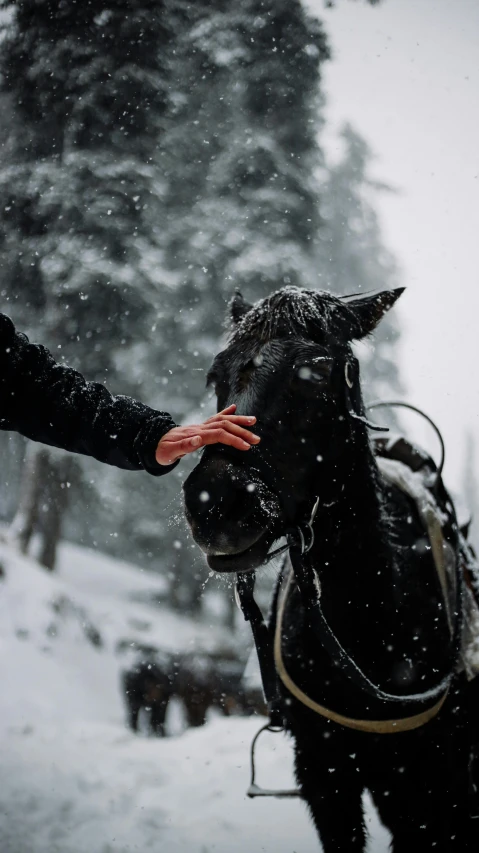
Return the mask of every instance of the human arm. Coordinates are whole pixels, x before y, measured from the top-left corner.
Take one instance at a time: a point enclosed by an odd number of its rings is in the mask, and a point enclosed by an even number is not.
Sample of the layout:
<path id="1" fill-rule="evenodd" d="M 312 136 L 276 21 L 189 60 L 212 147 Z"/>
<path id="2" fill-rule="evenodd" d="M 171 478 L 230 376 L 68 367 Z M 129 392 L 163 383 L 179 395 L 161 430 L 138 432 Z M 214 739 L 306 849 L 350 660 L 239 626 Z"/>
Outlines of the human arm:
<path id="1" fill-rule="evenodd" d="M 103 384 L 87 382 L 79 372 L 57 362 L 45 347 L 30 343 L 26 336 L 16 331 L 12 321 L 0 313 L 0 429 L 16 431 L 34 440 L 93 457 L 103 462 L 130 470 L 145 470 L 154 475 L 163 474 L 171 470 L 181 456 L 215 439 L 231 443 L 226 432 L 233 436 L 238 446 L 245 443 L 240 437 L 252 436 L 238 425 L 247 418 L 236 416 L 222 418 L 227 427 L 208 427 L 204 424 L 193 427 L 178 427 L 169 414 L 157 411 L 131 398 L 123 396 L 112 396 Z M 157 454 L 162 439 L 168 440 Z M 188 447 L 196 437 L 200 438 L 199 442 Z"/>

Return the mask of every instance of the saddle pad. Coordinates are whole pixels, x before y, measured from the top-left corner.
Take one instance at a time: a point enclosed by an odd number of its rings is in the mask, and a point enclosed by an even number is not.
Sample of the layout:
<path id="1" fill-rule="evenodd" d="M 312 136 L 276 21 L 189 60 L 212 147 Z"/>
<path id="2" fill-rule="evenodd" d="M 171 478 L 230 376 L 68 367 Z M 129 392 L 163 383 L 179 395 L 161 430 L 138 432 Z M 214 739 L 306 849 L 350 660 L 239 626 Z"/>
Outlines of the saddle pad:
<path id="1" fill-rule="evenodd" d="M 460 658 L 458 667 L 459 671 L 464 670 L 467 678 L 471 681 L 479 672 L 479 608 L 470 585 L 479 590 L 479 567 L 466 541 L 461 539 L 461 558 L 457 554 L 443 535 L 442 528 L 447 519 L 436 502 L 426 483 L 427 475 L 419 470 L 415 471 L 399 460 L 378 456 L 376 460 L 382 476 L 414 500 L 430 541 L 433 556 L 443 593 L 449 624 L 452 628 L 452 613 L 454 609 L 456 596 L 455 583 L 455 560 L 463 558 L 464 564 L 463 604 L 464 608 Z"/>

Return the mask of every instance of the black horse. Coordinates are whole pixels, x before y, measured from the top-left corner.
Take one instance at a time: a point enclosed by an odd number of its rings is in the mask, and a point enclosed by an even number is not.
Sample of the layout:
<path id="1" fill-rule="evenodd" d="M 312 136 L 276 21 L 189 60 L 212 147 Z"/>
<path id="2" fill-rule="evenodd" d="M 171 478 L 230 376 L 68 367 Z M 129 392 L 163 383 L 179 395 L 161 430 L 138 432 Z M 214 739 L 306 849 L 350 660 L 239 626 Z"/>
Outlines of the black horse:
<path id="1" fill-rule="evenodd" d="M 221 408 L 236 402 L 238 412 L 255 412 L 262 443 L 245 454 L 216 446 L 208 449 L 184 485 L 186 513 L 194 538 L 206 554 L 209 566 L 219 572 L 250 572 L 267 563 L 273 544 L 288 531 L 301 530 L 303 541 L 290 549 L 294 572 L 288 564 L 278 584 L 271 628 L 276 635 L 277 686 L 284 723 L 295 740 L 296 776 L 326 853 L 364 851 L 366 841 L 361 794 L 368 788 L 382 820 L 392 833 L 394 853 L 415 850 L 478 851 L 478 820 L 471 820 L 471 809 L 476 791 L 471 778 L 471 756 L 478 735 L 473 699 L 477 686 L 457 670 L 459 593 L 449 611 L 430 547 L 416 547 L 425 541 L 424 527 L 414 501 L 381 475 L 371 444 L 351 342 L 368 336 L 402 291 L 398 290 L 368 297 L 339 299 L 328 294 L 287 287 L 251 307 L 238 295 L 232 303 L 232 328 L 227 348 L 217 356 L 208 375 Z M 458 534 L 452 519 L 450 536 Z M 315 506 L 315 522 L 307 526 Z"/>
<path id="2" fill-rule="evenodd" d="M 173 680 L 174 674 L 171 668 L 154 660 L 144 660 L 138 662 L 130 669 L 121 673 L 122 690 L 127 708 L 128 724 L 133 731 L 137 732 L 139 727 L 139 716 L 142 709 L 147 713 L 148 730 L 152 734 L 159 737 L 164 737 L 166 733 L 165 726 L 166 714 L 169 702 L 173 694 Z"/>

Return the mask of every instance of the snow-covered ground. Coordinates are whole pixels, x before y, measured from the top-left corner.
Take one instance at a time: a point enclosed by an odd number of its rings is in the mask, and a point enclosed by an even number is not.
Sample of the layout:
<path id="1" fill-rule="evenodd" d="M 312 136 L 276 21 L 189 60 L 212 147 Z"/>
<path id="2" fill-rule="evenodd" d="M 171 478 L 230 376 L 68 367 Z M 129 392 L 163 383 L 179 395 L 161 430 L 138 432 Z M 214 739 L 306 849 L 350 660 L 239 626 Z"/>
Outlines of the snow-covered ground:
<path id="1" fill-rule="evenodd" d="M 162 579 L 105 556 L 70 545 L 63 545 L 57 574 L 48 574 L 31 559 L 23 558 L 5 544 L 0 544 L 0 564 L 5 572 L 0 584 L 0 742 L 2 783 L 0 787 L 0 850 L 4 853 L 124 853 L 132 851 L 153 851 L 157 853 L 317 853 L 319 845 L 302 802 L 295 800 L 247 800 L 245 793 L 249 780 L 249 744 L 261 721 L 257 719 L 212 717 L 206 726 L 161 740 L 134 735 L 124 726 L 124 713 L 118 685 L 119 670 L 125 665 L 129 642 L 142 642 L 166 648 L 214 648 L 230 641 L 221 628 L 184 619 L 151 601 L 161 599 L 164 589 Z M 265 735 L 259 751 L 259 782 L 267 786 L 293 787 L 290 745 L 282 735 Z M 371 853 L 386 853 L 388 838 L 368 808 L 368 819 L 372 832 Z M 181 725 L 173 719 L 172 730 L 181 731 Z"/>

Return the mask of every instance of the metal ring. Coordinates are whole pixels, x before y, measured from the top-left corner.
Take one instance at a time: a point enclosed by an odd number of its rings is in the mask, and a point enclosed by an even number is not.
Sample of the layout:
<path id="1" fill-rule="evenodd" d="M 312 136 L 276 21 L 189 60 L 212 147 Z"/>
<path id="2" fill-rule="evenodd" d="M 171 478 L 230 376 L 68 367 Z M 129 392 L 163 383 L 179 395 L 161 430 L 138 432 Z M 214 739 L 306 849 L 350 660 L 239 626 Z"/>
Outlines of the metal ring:
<path id="1" fill-rule="evenodd" d="M 305 547 L 306 543 L 305 542 L 305 538 L 302 530 L 300 526 L 298 526 L 297 531 L 299 535 L 300 541 L 300 551 L 302 555 L 305 553 Z"/>
<path id="2" fill-rule="evenodd" d="M 310 536 L 309 543 L 304 545 L 302 552 L 303 555 L 310 551 L 314 543 L 315 536 L 314 531 L 311 524 L 307 523 L 304 530 L 308 530 Z M 303 535 L 303 543 L 304 541 L 304 532 Z"/>
<path id="3" fill-rule="evenodd" d="M 437 474 L 436 485 L 439 481 L 445 464 L 445 445 L 440 431 L 432 419 L 421 410 L 413 405 L 400 401 L 375 401 L 366 407 L 368 410 L 383 407 L 401 407 L 406 408 L 415 412 L 422 416 L 431 426 L 434 430 L 438 438 L 440 444 L 441 454 L 440 461 L 437 467 Z"/>

